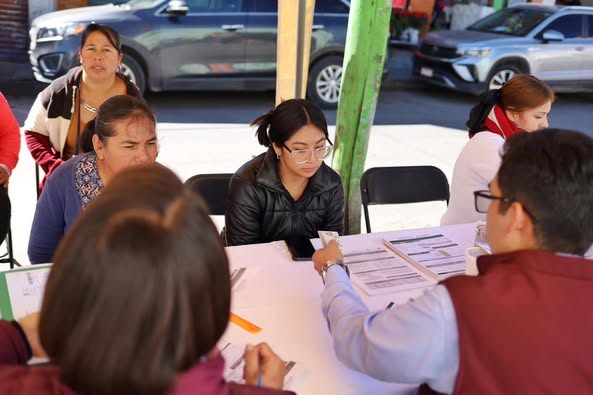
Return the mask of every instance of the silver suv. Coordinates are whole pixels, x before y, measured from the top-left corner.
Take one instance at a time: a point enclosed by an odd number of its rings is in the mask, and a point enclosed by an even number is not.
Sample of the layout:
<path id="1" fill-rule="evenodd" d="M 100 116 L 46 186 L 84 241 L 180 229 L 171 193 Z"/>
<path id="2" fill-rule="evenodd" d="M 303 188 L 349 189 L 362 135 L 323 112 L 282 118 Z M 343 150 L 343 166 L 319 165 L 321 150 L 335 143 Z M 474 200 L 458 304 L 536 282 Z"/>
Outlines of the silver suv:
<path id="1" fill-rule="evenodd" d="M 507 8 L 483 18 L 464 30 L 434 32 L 426 36 L 415 55 L 414 76 L 423 81 L 457 90 L 478 94 L 487 89 L 498 88 L 518 73 L 530 73 L 545 81 L 556 91 L 573 92 L 593 89 L 593 7 L 560 7 L 526 4 Z"/>

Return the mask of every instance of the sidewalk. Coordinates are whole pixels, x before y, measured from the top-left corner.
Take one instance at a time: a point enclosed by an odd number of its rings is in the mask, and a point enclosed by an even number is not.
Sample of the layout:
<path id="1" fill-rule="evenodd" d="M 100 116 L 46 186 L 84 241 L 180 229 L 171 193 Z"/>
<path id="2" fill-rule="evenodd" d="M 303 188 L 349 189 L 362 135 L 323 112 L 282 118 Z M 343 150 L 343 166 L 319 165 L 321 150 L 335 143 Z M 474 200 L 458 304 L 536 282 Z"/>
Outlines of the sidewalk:
<path id="1" fill-rule="evenodd" d="M 239 124 L 215 124 L 159 123 L 158 129 L 162 142 L 158 161 L 172 169 L 184 180 L 195 174 L 202 173 L 218 173 L 233 172 L 250 159 L 264 150 L 258 143 L 252 133 L 244 133 L 250 126 Z M 450 180 L 455 159 L 467 139 L 466 135 L 458 130 L 429 125 L 387 125 L 373 127 L 370 139 L 366 167 L 429 164 L 441 168 Z M 22 264 L 28 263 L 26 250 L 36 202 L 34 175 L 34 163 L 23 140 L 19 164 L 15 168 L 10 184 L 10 194 L 13 207 L 12 222 L 13 240 L 16 259 Z M 445 207 L 445 202 L 431 202 L 423 204 L 370 207 L 370 214 L 374 231 L 437 226 Z M 330 133 L 333 140 L 334 127 L 330 127 Z M 217 224 L 223 223 L 218 217 Z"/>

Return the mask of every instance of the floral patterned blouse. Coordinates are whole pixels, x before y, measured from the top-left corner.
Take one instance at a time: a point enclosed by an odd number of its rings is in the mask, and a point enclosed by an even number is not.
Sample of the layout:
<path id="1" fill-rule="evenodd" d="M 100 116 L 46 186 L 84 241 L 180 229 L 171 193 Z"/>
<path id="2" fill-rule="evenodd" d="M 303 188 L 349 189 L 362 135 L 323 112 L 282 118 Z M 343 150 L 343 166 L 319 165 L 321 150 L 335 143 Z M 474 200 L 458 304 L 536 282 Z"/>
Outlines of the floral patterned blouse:
<path id="1" fill-rule="evenodd" d="M 96 155 L 94 152 L 88 155 L 80 161 L 77 165 L 74 176 L 75 178 L 75 186 L 79 196 L 83 210 L 103 189 L 103 184 L 99 176 Z"/>

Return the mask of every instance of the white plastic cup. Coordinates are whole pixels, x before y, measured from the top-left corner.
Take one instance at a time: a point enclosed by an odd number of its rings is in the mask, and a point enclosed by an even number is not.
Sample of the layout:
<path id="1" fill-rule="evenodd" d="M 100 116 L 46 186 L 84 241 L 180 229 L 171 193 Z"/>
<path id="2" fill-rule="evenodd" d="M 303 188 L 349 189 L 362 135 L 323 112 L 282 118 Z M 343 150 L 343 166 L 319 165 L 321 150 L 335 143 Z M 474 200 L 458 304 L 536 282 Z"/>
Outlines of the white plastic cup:
<path id="1" fill-rule="evenodd" d="M 478 247 L 471 247 L 465 250 L 465 255 L 466 267 L 465 274 L 471 276 L 477 276 L 478 274 L 477 261 L 477 257 L 488 254 L 482 248 Z"/>

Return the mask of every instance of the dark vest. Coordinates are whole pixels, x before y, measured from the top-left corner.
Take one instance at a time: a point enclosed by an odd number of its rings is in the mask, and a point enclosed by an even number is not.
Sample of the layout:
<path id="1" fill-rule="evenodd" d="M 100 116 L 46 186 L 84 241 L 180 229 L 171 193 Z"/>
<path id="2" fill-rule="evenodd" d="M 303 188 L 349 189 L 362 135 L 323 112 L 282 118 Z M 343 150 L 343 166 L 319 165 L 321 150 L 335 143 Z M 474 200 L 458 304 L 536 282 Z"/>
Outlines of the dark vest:
<path id="1" fill-rule="evenodd" d="M 459 336 L 460 364 L 454 394 L 593 394 L 593 262 L 581 258 L 538 251 L 520 251 L 512 253 L 478 257 L 479 277 L 458 276 L 447 279 L 441 283 L 447 287 L 455 309 Z"/>

